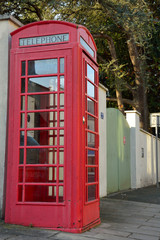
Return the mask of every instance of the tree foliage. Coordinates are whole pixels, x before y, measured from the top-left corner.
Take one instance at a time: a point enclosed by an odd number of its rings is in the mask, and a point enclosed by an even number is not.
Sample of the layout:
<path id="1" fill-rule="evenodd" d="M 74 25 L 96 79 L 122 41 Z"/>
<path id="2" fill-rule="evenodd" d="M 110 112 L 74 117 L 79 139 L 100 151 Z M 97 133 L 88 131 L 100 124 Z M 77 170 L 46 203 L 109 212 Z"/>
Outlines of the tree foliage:
<path id="1" fill-rule="evenodd" d="M 24 23 L 55 18 L 61 20 L 69 21 L 86 26 L 94 36 L 98 49 L 98 60 L 100 68 L 100 81 L 108 87 L 110 94 L 109 105 L 113 105 L 114 100 L 117 102 L 117 106 L 123 113 L 126 108 L 135 109 L 141 113 L 141 125 L 144 129 L 148 129 L 149 112 L 155 112 L 160 111 L 160 94 L 158 94 L 160 90 L 160 47 L 159 43 L 160 29 L 160 2 L 152 0 L 59 0 L 48 0 L 44 1 L 34 0 L 20 0 L 6 1 L 2 0 L 0 3 L 0 14 L 8 13 L 13 15 L 18 19 Z"/>
<path id="2" fill-rule="evenodd" d="M 107 42 L 109 53 L 110 51 L 110 59 L 106 58 L 103 49 L 102 52 L 101 59 L 102 69 L 106 72 L 110 69 L 116 92 L 116 98 L 119 110 L 124 111 L 124 103 L 128 104 L 141 113 L 141 126 L 146 129 L 148 128 L 148 115 L 147 88 L 149 76 L 147 61 L 147 56 L 149 49 L 149 42 L 152 37 L 153 29 L 153 15 L 145 1 L 139 0 L 103 0 L 87 1 L 81 0 L 79 1 L 66 1 L 65 7 L 62 6 L 60 18 L 69 20 L 77 23 L 84 24 L 92 33 L 95 38 L 98 46 L 100 45 L 100 41 Z M 124 57 L 118 57 L 124 44 L 126 48 L 123 53 L 129 61 L 124 62 Z M 130 91 L 130 99 L 124 99 L 124 93 Z M 115 45 L 123 39 L 123 44 L 118 44 L 118 47 Z M 134 74 L 129 77 L 129 69 Z M 112 98 L 113 102 L 116 99 Z"/>
<path id="3" fill-rule="evenodd" d="M 26 24 L 35 21 L 46 20 L 53 19 L 54 17 L 55 10 L 53 1 L 47 0 L 43 1 L 39 0 L 11 0 L 9 1 L 1 0 L 0 5 L 0 14 L 10 14 L 12 15 L 23 23 Z M 56 5 L 56 1 L 54 1 L 55 3 L 55 7 Z"/>

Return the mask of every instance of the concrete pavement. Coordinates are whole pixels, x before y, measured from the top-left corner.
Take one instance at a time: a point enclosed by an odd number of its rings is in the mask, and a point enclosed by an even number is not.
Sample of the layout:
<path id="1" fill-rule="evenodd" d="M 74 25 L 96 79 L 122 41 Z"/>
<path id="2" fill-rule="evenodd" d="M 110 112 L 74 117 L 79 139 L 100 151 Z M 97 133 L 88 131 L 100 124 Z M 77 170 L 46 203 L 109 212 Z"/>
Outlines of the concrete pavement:
<path id="1" fill-rule="evenodd" d="M 131 240 L 135 239 L 144 240 L 160 240 L 160 205 L 156 204 L 136 202 L 116 199 L 103 198 L 101 201 L 101 219 L 102 223 L 97 227 L 86 232 L 81 234 L 73 234 L 55 231 L 36 228 L 26 227 L 6 224 L 2 221 L 0 221 L 0 240 L 40 240 L 45 239 L 52 240 L 91 240 L 89 239 L 98 240 L 98 239 L 105 240 Z"/>
<path id="2" fill-rule="evenodd" d="M 134 202 L 130 201 L 113 199 L 107 199 L 107 201 L 103 200 L 101 202 L 101 219 L 102 223 L 100 227 L 105 228 L 105 233 L 112 231 L 112 237 L 108 236 L 104 239 L 109 240 L 133 239 L 146 240 L 160 240 L 160 205 L 153 204 L 147 203 Z"/>
<path id="3" fill-rule="evenodd" d="M 141 188 L 132 190 L 125 191 L 112 194 L 109 195 L 108 198 L 119 199 L 131 201 L 142 202 L 149 203 L 160 204 L 160 188 L 157 188 L 156 185 L 152 185 L 150 186 Z"/>

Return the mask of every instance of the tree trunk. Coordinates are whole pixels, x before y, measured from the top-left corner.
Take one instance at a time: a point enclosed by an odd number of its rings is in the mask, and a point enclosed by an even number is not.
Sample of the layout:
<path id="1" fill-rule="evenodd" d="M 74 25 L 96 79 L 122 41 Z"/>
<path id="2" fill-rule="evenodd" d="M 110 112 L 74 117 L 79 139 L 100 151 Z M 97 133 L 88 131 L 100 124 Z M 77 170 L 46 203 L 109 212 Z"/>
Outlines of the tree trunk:
<path id="1" fill-rule="evenodd" d="M 105 34 L 94 34 L 93 36 L 96 38 L 103 38 L 107 40 L 109 48 L 110 53 L 115 66 L 118 66 L 118 61 L 116 52 L 115 47 L 113 40 L 109 35 Z M 124 108 L 122 95 L 121 86 L 121 82 L 119 82 L 119 78 L 118 80 L 115 72 L 115 82 L 116 87 L 115 89 L 116 91 L 116 95 L 118 108 L 124 115 Z"/>
<path id="2" fill-rule="evenodd" d="M 135 80 L 136 88 L 134 92 L 134 96 L 135 107 L 137 111 L 141 114 L 140 121 L 140 127 L 146 130 L 148 130 L 148 116 L 149 116 L 147 99 L 146 92 L 146 81 L 144 74 L 143 76 L 141 65 L 142 67 L 142 60 L 139 59 L 139 56 L 137 46 L 133 38 L 131 38 L 127 41 L 128 49 L 130 57 L 133 67 L 135 76 Z"/>
<path id="3" fill-rule="evenodd" d="M 118 108 L 124 115 L 124 108 L 122 94 L 121 88 L 121 84 L 117 78 L 116 73 L 115 76 L 115 80 L 116 88 L 116 92 L 117 102 Z M 111 55 L 113 61 L 114 59 L 114 65 L 117 66 L 118 66 L 118 62 L 116 53 L 115 46 L 113 40 L 109 35 L 107 39 L 109 48 Z"/>

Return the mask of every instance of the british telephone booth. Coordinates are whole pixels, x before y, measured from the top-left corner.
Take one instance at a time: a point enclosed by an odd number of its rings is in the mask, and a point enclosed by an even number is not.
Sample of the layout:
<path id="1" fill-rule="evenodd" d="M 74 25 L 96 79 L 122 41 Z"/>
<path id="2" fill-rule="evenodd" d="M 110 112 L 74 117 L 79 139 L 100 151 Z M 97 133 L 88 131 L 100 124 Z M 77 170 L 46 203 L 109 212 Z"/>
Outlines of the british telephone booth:
<path id="1" fill-rule="evenodd" d="M 99 202 L 99 158 L 98 107 L 98 68 L 96 60 L 96 46 L 92 37 L 88 30 L 82 26 L 60 21 L 42 21 L 29 24 L 18 29 L 12 33 L 12 41 L 10 61 L 9 101 L 8 134 L 7 165 L 7 179 L 6 202 L 5 222 L 15 224 L 48 228 L 72 232 L 81 232 L 100 223 Z"/>

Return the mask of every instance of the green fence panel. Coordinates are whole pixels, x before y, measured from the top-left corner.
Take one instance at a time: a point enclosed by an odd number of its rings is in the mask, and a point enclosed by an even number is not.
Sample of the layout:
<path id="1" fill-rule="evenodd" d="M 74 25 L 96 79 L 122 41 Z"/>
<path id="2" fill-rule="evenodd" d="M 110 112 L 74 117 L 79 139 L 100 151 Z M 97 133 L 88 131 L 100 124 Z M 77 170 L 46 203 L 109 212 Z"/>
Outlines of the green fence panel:
<path id="1" fill-rule="evenodd" d="M 126 120 L 122 113 L 118 110 L 113 108 L 108 108 L 107 111 L 107 193 L 111 193 L 119 191 L 128 189 L 131 187 L 130 168 L 130 129 Z"/>

